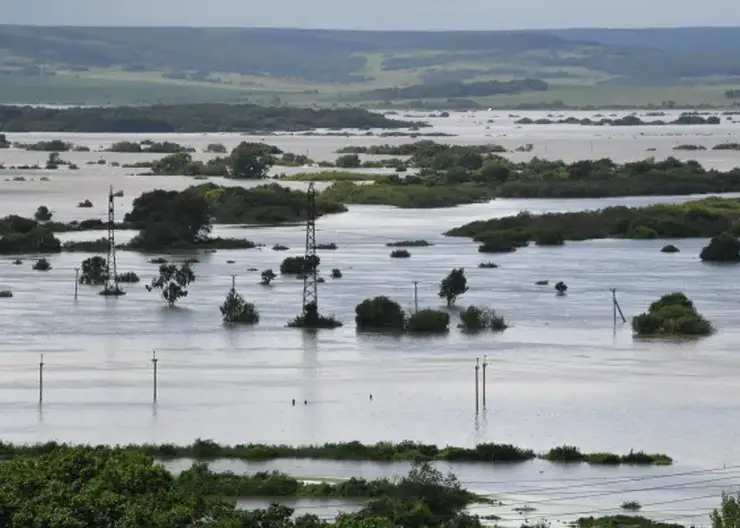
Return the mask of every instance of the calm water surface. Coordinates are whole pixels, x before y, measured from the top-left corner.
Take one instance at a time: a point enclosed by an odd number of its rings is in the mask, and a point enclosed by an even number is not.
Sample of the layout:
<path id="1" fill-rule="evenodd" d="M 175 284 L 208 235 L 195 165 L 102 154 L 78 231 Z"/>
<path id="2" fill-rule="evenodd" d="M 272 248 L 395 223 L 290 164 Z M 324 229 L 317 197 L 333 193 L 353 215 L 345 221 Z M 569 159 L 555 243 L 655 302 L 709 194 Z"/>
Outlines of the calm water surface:
<path id="1" fill-rule="evenodd" d="M 19 267 L 8 256 L 0 261 L 0 289 L 11 289 L 16 297 L 0 300 L 0 319 L 6 332 L 0 344 L 0 425 L 3 441 L 32 442 L 53 438 L 73 442 L 189 442 L 200 436 L 226 443 L 259 442 L 294 444 L 350 440 L 373 441 L 410 439 L 439 444 L 472 445 L 478 442 L 507 442 L 543 451 L 560 444 L 621 452 L 637 449 L 669 453 L 678 463 L 669 469 L 563 467 L 539 462 L 508 467 L 454 466 L 454 470 L 472 490 L 505 495 L 505 505 L 493 512 L 514 523 L 524 518 L 510 509 L 526 502 L 553 521 L 591 512 L 610 512 L 625 500 L 640 500 L 648 511 L 685 523 L 704 523 L 720 492 L 738 484 L 738 377 L 740 373 L 737 268 L 702 264 L 697 257 L 706 240 L 678 240 L 681 254 L 660 254 L 664 241 L 602 240 L 568 244 L 560 248 L 527 248 L 494 258 L 499 269 L 477 269 L 484 257 L 469 240 L 443 238 L 443 231 L 469 221 L 516 213 L 592 209 L 611 204 L 639 205 L 688 199 L 684 196 L 597 200 L 504 200 L 444 210 L 414 211 L 354 205 L 348 213 L 322 218 L 317 225 L 319 243 L 335 242 L 340 249 L 320 253 L 327 282 L 319 288 L 321 310 L 346 322 L 343 328 L 311 335 L 284 327 L 300 310 L 302 282 L 281 277 L 270 287 L 259 286 L 259 274 L 248 269 L 277 268 L 284 257 L 303 253 L 304 231 L 300 227 L 254 228 L 219 226 L 216 234 L 249 238 L 267 248 L 198 255 L 197 280 L 178 309 L 170 310 L 141 284 L 128 286 L 125 297 L 110 300 L 97 295 L 97 288 L 82 286 L 74 301 L 74 269 L 88 255 L 67 253 L 50 257 L 53 269 L 45 274 L 31 270 L 32 255 Z M 156 187 L 182 189 L 194 181 L 184 177 L 127 176 L 128 169 L 84 165 L 88 159 L 131 160 L 144 158 L 93 152 L 63 154 L 82 166 L 81 171 L 4 171 L 6 179 L 22 174 L 28 181 L 0 181 L 1 213 L 30 215 L 38 205 L 47 204 L 61 221 L 103 215 L 108 185 L 125 191 L 118 208 L 124 213 L 139 193 Z M 502 334 L 470 337 L 453 330 L 447 338 L 416 339 L 355 334 L 354 306 L 368 296 L 389 295 L 411 310 L 414 281 L 418 281 L 419 305 L 439 307 L 438 283 L 452 267 L 465 267 L 471 289 L 458 303 L 490 305 L 506 316 L 512 327 Z M 687 139 L 667 135 L 673 127 L 615 129 L 556 126 L 516 128 L 502 123 L 500 135 L 485 115 L 457 115 L 449 120 L 463 142 L 493 141 L 513 146 L 541 133 L 540 147 L 553 157 L 582 158 L 593 140 L 596 156 L 639 159 L 651 144 L 670 156 L 672 145 Z M 650 302 L 667 291 L 684 290 L 719 330 L 716 335 L 696 342 L 670 343 L 633 340 L 628 324 L 613 327 L 610 288 L 614 288 L 627 317 L 645 310 Z M 404 471 L 401 465 L 281 461 L 260 465 L 309 477 L 388 476 Z M 259 307 L 263 319 L 256 328 L 224 329 L 218 308 L 230 286 L 234 273 L 238 291 Z M 402 138 L 324 138 L 289 136 L 267 139 L 293 151 L 328 158 L 341 145 L 409 141 Z M 736 135 L 736 122 L 715 127 L 676 127 L 693 142 L 720 143 Z M 488 407 L 476 415 L 474 404 L 474 362 L 488 355 Z M 157 270 L 147 256 L 121 251 L 118 269 L 136 272 L 147 282 Z M 421 237 L 437 245 L 413 249 L 410 260 L 389 259 L 388 242 Z M 243 136 L 172 136 L 168 139 L 200 147 L 217 140 L 232 146 Z M 43 161 L 45 155 L 11 149 L 0 153 L 5 165 Z M 102 146 L 131 136 L 64 135 L 73 143 Z M 738 153 L 708 151 L 704 160 L 722 168 L 737 165 Z M 159 402 L 152 405 L 152 350 L 159 359 Z M 552 288 L 533 284 L 543 279 L 568 283 L 568 296 L 556 297 Z M 38 361 L 44 353 L 44 405 L 38 408 Z M 87 197 L 95 203 L 93 210 L 79 210 L 74 205 Z M 327 274 L 334 266 L 343 270 L 344 278 L 332 281 Z M 291 247 L 287 253 L 269 250 L 277 242 Z M 11 141 L 27 141 L 31 135 L 12 134 Z M 97 238 L 100 233 L 83 233 L 78 238 Z M 60 135 L 34 134 L 32 138 L 47 139 Z"/>

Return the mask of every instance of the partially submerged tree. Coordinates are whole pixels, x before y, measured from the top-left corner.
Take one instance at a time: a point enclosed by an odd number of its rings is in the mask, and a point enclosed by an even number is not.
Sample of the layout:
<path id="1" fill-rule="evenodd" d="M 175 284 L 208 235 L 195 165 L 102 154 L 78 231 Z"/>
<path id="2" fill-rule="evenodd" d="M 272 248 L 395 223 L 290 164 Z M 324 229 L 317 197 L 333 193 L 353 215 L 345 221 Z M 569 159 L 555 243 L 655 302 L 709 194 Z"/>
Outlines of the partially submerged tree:
<path id="1" fill-rule="evenodd" d="M 106 266 L 106 261 L 103 257 L 95 256 L 83 260 L 81 266 L 81 272 L 79 277 L 79 281 L 81 284 L 92 285 L 104 285 L 107 279 Z"/>
<path id="2" fill-rule="evenodd" d="M 484 308 L 473 306 L 469 306 L 460 312 L 461 323 L 457 326 L 462 330 L 468 332 L 479 332 L 485 330 L 490 330 L 496 332 L 504 331 L 508 327 L 503 316 L 498 315 L 495 311 L 488 308 Z"/>
<path id="3" fill-rule="evenodd" d="M 314 268 L 318 267 L 320 263 L 320 256 L 296 256 L 294 257 L 288 257 L 284 259 L 280 266 L 280 274 L 292 274 L 301 275 L 307 273 L 312 273 Z"/>
<path id="4" fill-rule="evenodd" d="M 568 286 L 562 281 L 560 281 L 555 284 L 555 289 L 557 293 L 557 295 L 565 295 L 568 289 Z"/>
<path id="5" fill-rule="evenodd" d="M 381 296 L 370 299 L 366 299 L 356 306 L 355 313 L 356 312 L 355 322 L 358 331 L 403 331 L 405 327 L 405 313 L 399 304 L 385 296 Z"/>
<path id="6" fill-rule="evenodd" d="M 296 317 L 293 321 L 289 322 L 287 326 L 291 328 L 320 329 L 331 329 L 343 326 L 341 322 L 330 316 L 329 317 L 319 314 L 317 305 L 314 303 L 309 303 L 304 308 L 304 312 L 300 315 Z"/>
<path id="7" fill-rule="evenodd" d="M 729 233 L 723 233 L 712 238 L 708 246 L 704 247 L 700 254 L 700 260 L 710 262 L 736 262 L 740 261 L 740 241 L 736 237 Z"/>
<path id="8" fill-rule="evenodd" d="M 439 297 L 445 299 L 448 306 L 453 306 L 458 296 L 459 296 L 468 291 L 467 280 L 464 273 L 464 268 L 454 268 L 446 278 L 441 281 L 439 293 L 438 292 Z"/>
<path id="9" fill-rule="evenodd" d="M 33 269 L 37 271 L 47 271 L 51 269 L 51 265 L 46 258 L 40 258 L 32 267 Z"/>
<path id="10" fill-rule="evenodd" d="M 39 206 L 34 214 L 34 218 L 40 222 L 50 221 L 53 215 L 47 206 L 43 205 Z"/>
<path id="11" fill-rule="evenodd" d="M 270 168 L 274 164 L 275 160 L 273 156 L 282 152 L 276 147 L 259 143 L 254 143 L 242 142 L 232 150 L 229 158 L 230 164 L 230 177 L 237 179 L 263 179 L 267 177 Z"/>
<path id="12" fill-rule="evenodd" d="M 409 317 L 406 327 L 409 332 L 420 334 L 440 334 L 447 333 L 449 329 L 450 318 L 449 314 L 441 310 L 427 309 L 417 311 Z"/>
<path id="13" fill-rule="evenodd" d="M 178 300 L 188 295 L 187 287 L 195 280 L 195 276 L 189 264 L 183 264 L 179 267 L 174 264 L 162 264 L 159 269 L 159 276 L 153 279 L 151 285 L 145 286 L 149 292 L 155 289 L 159 290 L 164 301 L 171 307 L 175 305 Z"/>
<path id="14" fill-rule="evenodd" d="M 261 272 L 261 284 L 266 286 L 270 285 L 272 280 L 274 280 L 277 276 L 272 269 L 267 269 Z"/>
<path id="15" fill-rule="evenodd" d="M 633 330 L 636 335 L 648 337 L 655 336 L 702 336 L 711 334 L 714 330 L 713 326 L 697 311 L 692 301 L 687 298 L 683 293 L 677 292 L 665 295 L 651 304 L 648 311 L 633 318 L 632 323 Z"/>
<path id="16" fill-rule="evenodd" d="M 226 299 L 220 308 L 222 319 L 225 324 L 255 324 L 259 322 L 259 313 L 254 304 L 247 302 L 233 287 L 227 295 Z"/>

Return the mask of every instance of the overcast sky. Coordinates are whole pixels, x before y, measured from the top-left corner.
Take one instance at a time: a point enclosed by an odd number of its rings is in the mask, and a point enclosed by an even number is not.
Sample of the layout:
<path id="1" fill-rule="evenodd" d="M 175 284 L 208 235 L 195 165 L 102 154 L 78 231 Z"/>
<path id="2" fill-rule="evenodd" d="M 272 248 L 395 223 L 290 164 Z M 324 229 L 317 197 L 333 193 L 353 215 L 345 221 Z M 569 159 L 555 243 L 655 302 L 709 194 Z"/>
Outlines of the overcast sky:
<path id="1" fill-rule="evenodd" d="M 280 27 L 366 29 L 525 29 L 579 27 L 735 26 L 740 26 L 740 0 L 1 0 L 0 23 L 12 24 L 67 25 L 134 25 Z"/>

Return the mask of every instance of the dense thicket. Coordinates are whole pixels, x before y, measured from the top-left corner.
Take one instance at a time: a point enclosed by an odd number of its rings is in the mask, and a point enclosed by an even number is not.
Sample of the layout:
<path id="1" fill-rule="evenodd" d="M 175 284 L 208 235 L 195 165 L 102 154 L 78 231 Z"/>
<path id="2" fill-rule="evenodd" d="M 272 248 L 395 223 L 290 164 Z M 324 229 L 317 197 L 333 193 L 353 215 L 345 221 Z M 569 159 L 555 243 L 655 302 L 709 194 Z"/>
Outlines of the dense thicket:
<path id="1" fill-rule="evenodd" d="M 406 176 L 394 175 L 385 177 L 369 184 L 358 184 L 347 181 L 336 182 L 322 193 L 325 197 L 344 203 L 381 204 L 412 208 L 446 207 L 489 200 L 496 197 L 537 198 L 592 198 L 614 196 L 706 194 L 740 191 L 740 168 L 727 171 L 706 170 L 696 161 L 683 162 L 674 158 L 658 161 L 651 159 L 617 165 L 611 159 L 585 160 L 570 163 L 535 158 L 527 162 L 518 163 L 499 157 L 491 147 L 487 151 L 479 146 L 449 146 L 426 141 L 407 146 L 403 152 L 410 152 L 410 165 L 419 169 L 419 174 Z"/>
<path id="2" fill-rule="evenodd" d="M 449 231 L 446 235 L 470 237 L 485 244 L 500 243 L 507 247 L 515 247 L 542 237 L 558 236 L 566 240 L 581 240 L 612 237 L 633 239 L 664 238 L 714 237 L 728 231 L 740 235 L 740 199 L 713 197 L 681 204 L 666 204 L 635 208 L 622 206 L 610 207 L 599 210 L 568 213 L 552 213 L 537 215 L 524 212 L 514 216 L 473 222 Z"/>
<path id="3" fill-rule="evenodd" d="M 157 105 L 145 107 L 124 106 L 80 108 L 52 108 L 25 106 L 0 106 L 0 130 L 10 132 L 29 132 L 144 133 L 203 132 L 266 132 L 282 130 L 289 131 L 311 130 L 317 128 L 396 128 L 409 126 L 410 123 L 386 118 L 382 115 L 355 108 L 331 109 L 317 109 L 293 107 L 267 107 L 245 104 L 238 105 L 216 104 L 183 104 L 179 105 Z"/>

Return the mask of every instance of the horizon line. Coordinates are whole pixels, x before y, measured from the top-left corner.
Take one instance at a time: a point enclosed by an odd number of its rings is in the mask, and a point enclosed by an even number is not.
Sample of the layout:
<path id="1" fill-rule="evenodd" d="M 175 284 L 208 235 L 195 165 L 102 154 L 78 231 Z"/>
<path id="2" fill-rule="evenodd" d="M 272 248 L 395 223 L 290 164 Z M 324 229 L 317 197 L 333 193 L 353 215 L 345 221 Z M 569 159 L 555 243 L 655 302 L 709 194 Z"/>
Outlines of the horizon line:
<path id="1" fill-rule="evenodd" d="M 530 32 L 574 31 L 591 30 L 614 31 L 628 31 L 683 30 L 692 29 L 705 30 L 728 29 L 740 29 L 740 25 L 684 26 L 634 26 L 628 27 L 590 26 L 576 26 L 543 28 L 489 29 L 395 29 L 369 28 L 305 27 L 273 26 L 269 25 L 261 26 L 228 26 L 208 25 L 204 26 L 186 25 L 160 25 L 124 24 L 120 25 L 94 24 L 84 24 L 72 25 L 68 24 L 0 23 L 0 28 L 17 27 L 52 28 L 130 29 L 190 29 L 255 30 L 310 31 L 343 32 L 394 33 L 497 33 Z"/>

